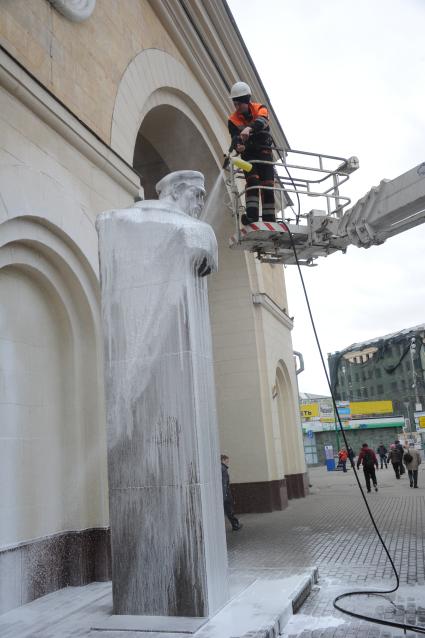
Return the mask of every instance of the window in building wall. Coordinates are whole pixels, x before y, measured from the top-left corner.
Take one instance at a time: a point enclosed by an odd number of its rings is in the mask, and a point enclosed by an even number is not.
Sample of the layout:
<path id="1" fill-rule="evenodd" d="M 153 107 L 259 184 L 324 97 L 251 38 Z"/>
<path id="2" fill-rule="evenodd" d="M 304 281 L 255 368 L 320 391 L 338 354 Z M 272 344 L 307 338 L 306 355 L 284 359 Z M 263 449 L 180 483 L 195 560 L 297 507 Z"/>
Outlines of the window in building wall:
<path id="1" fill-rule="evenodd" d="M 362 381 L 363 379 L 365 382 L 366 378 L 366 372 L 363 370 L 361 374 Z"/>
<path id="2" fill-rule="evenodd" d="M 368 378 L 371 379 L 373 375 L 373 371 L 374 370 L 370 369 L 368 371 Z"/>
<path id="3" fill-rule="evenodd" d="M 366 398 L 368 397 L 368 390 L 369 389 L 365 388 L 363 390 L 363 397 Z"/>
<path id="4" fill-rule="evenodd" d="M 359 375 L 357 371 L 355 374 L 355 381 L 358 382 L 359 380 Z"/>
<path id="5" fill-rule="evenodd" d="M 375 393 L 375 389 L 374 386 L 370 386 L 370 397 L 373 397 Z"/>
<path id="6" fill-rule="evenodd" d="M 375 373 L 375 377 L 377 378 L 381 378 L 382 375 L 381 370 L 380 368 L 376 368 Z"/>
<path id="7" fill-rule="evenodd" d="M 379 384 L 378 386 L 377 384 L 377 393 L 378 395 L 382 395 L 384 391 L 383 385 Z"/>
<path id="8" fill-rule="evenodd" d="M 401 379 L 401 386 L 402 390 L 406 390 L 406 381 L 405 379 Z"/>
<path id="9" fill-rule="evenodd" d="M 391 391 L 396 392 L 398 390 L 398 386 L 396 381 L 392 381 L 394 382 L 391 382 Z"/>

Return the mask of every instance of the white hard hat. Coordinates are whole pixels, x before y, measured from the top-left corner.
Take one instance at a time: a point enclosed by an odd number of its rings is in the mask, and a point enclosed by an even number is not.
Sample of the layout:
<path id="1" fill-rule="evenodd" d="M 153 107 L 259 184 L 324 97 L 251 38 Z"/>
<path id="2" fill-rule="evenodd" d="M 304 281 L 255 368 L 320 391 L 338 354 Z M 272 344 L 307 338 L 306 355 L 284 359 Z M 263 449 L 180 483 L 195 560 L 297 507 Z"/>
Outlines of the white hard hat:
<path id="1" fill-rule="evenodd" d="M 251 95 L 251 90 L 248 84 L 244 82 L 240 81 L 241 82 L 236 82 L 231 88 L 230 95 L 231 99 L 233 99 Z"/>

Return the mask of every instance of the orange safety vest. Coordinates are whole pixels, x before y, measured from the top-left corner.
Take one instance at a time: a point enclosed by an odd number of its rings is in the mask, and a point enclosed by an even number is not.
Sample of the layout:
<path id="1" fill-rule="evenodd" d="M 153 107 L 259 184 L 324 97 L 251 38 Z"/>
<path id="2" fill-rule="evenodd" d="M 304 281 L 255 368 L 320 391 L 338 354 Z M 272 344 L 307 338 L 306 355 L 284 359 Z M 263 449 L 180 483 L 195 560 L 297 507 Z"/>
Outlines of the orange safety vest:
<path id="1" fill-rule="evenodd" d="M 258 117 L 263 117 L 268 120 L 269 117 L 268 110 L 264 104 L 250 102 L 248 106 L 249 106 L 249 110 L 252 117 L 250 119 L 246 119 L 246 115 L 241 113 L 236 112 L 236 111 L 229 116 L 229 120 L 236 126 L 241 130 L 253 123 Z"/>

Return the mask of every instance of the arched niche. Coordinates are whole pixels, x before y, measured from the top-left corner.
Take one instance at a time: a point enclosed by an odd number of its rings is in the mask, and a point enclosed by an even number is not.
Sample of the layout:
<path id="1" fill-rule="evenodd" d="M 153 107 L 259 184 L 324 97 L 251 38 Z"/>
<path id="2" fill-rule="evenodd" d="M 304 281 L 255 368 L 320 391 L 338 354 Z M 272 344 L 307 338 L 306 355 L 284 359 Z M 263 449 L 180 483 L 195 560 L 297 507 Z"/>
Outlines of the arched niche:
<path id="1" fill-rule="evenodd" d="M 21 215 L 11 207 L 8 212 L 11 218 L 0 224 L 0 292 L 2 300 L 0 316 L 0 369 L 4 381 L 0 398 L 0 421 L 7 424 L 9 451 L 3 446 L 0 452 L 10 471 L 1 497 L 6 525 L 2 527 L 1 545 L 8 546 L 66 531 L 107 525 L 105 436 L 103 422 L 102 379 L 99 358 L 99 306 L 94 273 L 78 247 L 62 230 L 40 215 L 40 209 L 33 215 Z"/>
<path id="2" fill-rule="evenodd" d="M 303 453 L 303 447 L 301 429 L 299 421 L 295 412 L 296 406 L 292 392 L 292 385 L 290 376 L 286 365 L 284 361 L 280 360 L 276 370 L 277 408 L 280 433 L 280 437 L 282 444 L 285 477 L 289 499 L 305 496 L 308 492 L 308 484 L 307 477 L 305 473 L 305 461 Z"/>
<path id="3" fill-rule="evenodd" d="M 155 197 L 154 185 L 166 172 L 182 169 L 200 170 L 205 174 L 208 199 L 203 219 L 211 223 L 217 236 L 219 252 L 219 271 L 208 278 L 209 303 L 212 328 L 218 415 L 221 445 L 234 457 L 239 457 L 240 480 L 244 480 L 249 471 L 246 459 L 251 457 L 250 445 L 265 447 L 261 408 L 259 396 L 258 359 L 250 275 L 247 262 L 251 264 L 252 280 L 256 280 L 254 263 L 243 252 L 230 250 L 228 240 L 235 231 L 235 222 L 228 207 L 228 198 L 221 170 L 224 155 L 230 143 L 225 109 L 218 107 L 214 96 L 206 95 L 194 74 L 180 62 L 164 51 L 149 49 L 138 54 L 127 68 L 119 84 L 114 110 L 111 133 L 111 145 L 118 153 L 135 166 L 142 177 L 146 198 Z M 243 421 L 244 429 L 249 428 L 255 435 L 255 444 L 246 444 L 241 453 L 240 436 Z M 247 389 L 243 379 L 245 371 L 238 361 L 242 351 L 242 358 L 247 358 L 252 371 L 249 382 L 255 387 Z"/>
<path id="4" fill-rule="evenodd" d="M 201 86 L 189 69 L 167 52 L 159 49 L 144 49 L 129 64 L 119 83 L 114 107 L 111 130 L 111 145 L 128 163 L 132 163 L 135 141 L 143 121 L 150 110 L 163 104 L 175 105 L 191 119 L 198 122 L 205 131 L 205 137 L 209 139 L 209 144 L 219 161 L 222 151 L 228 144 L 226 125 L 212 105 L 210 97 L 206 95 Z"/>
<path id="5" fill-rule="evenodd" d="M 133 165 L 142 176 L 141 182 L 145 190 L 145 198 L 156 198 L 154 186 L 168 172 L 185 169 L 197 170 L 203 173 L 206 179 L 206 190 L 210 193 L 219 174 L 219 169 L 209 147 L 200 131 L 184 112 L 174 106 L 166 104 L 162 104 L 151 109 L 144 118 L 138 133 L 134 150 Z"/>

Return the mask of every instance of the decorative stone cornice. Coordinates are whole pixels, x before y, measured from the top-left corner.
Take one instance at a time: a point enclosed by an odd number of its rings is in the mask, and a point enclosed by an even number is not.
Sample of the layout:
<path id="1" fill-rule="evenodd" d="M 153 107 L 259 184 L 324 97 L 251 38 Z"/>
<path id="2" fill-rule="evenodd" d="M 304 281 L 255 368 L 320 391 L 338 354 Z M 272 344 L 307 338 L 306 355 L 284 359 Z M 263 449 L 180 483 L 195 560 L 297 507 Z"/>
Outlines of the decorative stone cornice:
<path id="1" fill-rule="evenodd" d="M 80 22 L 84 21 L 90 17 L 94 10 L 96 2 L 96 0 L 49 0 L 52 6 L 65 17 L 70 20 L 76 22 Z"/>
<path id="2" fill-rule="evenodd" d="M 263 88 L 258 74 L 228 13 L 228 7 L 224 0 L 210 0 L 206 2 L 198 0 L 148 0 L 151 6 L 196 77 L 219 114 L 225 122 L 232 106 L 229 96 L 229 87 L 238 80 L 246 81 L 251 87 L 256 98 L 263 102 L 268 102 L 268 98 Z M 274 116 L 271 127 L 273 136 L 278 146 L 289 148 L 289 144 L 279 123 Z"/>
<path id="3" fill-rule="evenodd" d="M 285 326 L 288 330 L 292 330 L 293 326 L 293 321 L 291 317 L 286 313 L 286 309 L 281 308 L 265 293 L 253 293 L 252 298 L 254 305 L 260 305 L 267 310 Z"/>

